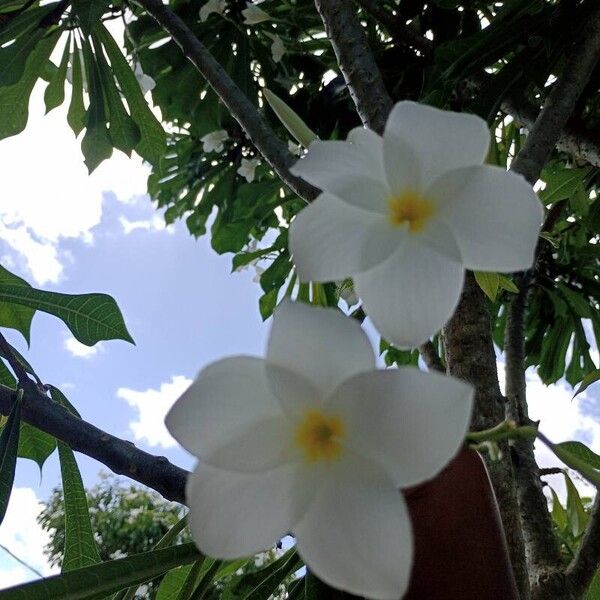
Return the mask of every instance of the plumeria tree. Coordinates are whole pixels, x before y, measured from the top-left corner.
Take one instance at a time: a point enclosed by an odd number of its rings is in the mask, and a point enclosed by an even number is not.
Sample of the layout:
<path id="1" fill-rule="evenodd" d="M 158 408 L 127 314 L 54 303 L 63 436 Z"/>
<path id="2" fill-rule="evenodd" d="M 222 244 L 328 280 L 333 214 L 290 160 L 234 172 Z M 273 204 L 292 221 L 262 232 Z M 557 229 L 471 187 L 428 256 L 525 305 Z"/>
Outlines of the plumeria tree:
<path id="1" fill-rule="evenodd" d="M 600 9 L 596 0 L 414 1 L 408 0 L 53 0 L 6 0 L 0 4 L 0 138 L 19 134 L 27 124 L 29 98 L 37 81 L 44 80 L 47 111 L 68 103 L 67 124 L 81 141 L 82 157 L 90 172 L 117 151 L 141 156 L 151 167 L 147 190 L 168 223 L 183 218 L 192 236 L 208 235 L 216 253 L 231 253 L 233 271 L 254 265 L 263 292 L 257 310 L 272 322 L 265 357 L 236 356 L 205 366 L 165 420 L 173 436 L 199 459 L 193 475 L 83 421 L 74 405 L 0 335 L 0 521 L 4 517 L 19 455 L 40 464 L 57 448 L 63 482 L 65 522 L 61 575 L 0 592 L 0 599 L 134 598 L 138 586 L 164 575 L 156 598 L 369 598 L 571 600 L 600 598 L 600 504 L 580 498 L 572 474 L 600 486 L 600 457 L 578 441 L 548 439 L 528 414 L 526 369 L 533 368 L 547 386 L 564 379 L 579 392 L 600 378 L 591 350 L 600 340 L 600 201 L 597 197 L 599 143 Z M 74 451 L 84 453 L 189 509 L 189 516 L 180 520 L 147 552 L 101 560 Z M 69 295 L 39 290 L 0 266 L 0 326 L 19 330 L 27 339 L 35 311 L 53 314 L 84 344 L 130 337 L 115 300 L 101 293 Z M 534 444 L 545 444 L 564 464 L 566 507 L 548 486 L 534 456 Z M 283 540 L 284 551 L 258 568 L 252 555 L 275 548 Z M 379 368 L 364 324 L 377 336 L 385 368 Z M 187 524 L 195 543 L 176 543 Z M 505 363 L 505 381 L 499 380 L 498 361 Z"/>

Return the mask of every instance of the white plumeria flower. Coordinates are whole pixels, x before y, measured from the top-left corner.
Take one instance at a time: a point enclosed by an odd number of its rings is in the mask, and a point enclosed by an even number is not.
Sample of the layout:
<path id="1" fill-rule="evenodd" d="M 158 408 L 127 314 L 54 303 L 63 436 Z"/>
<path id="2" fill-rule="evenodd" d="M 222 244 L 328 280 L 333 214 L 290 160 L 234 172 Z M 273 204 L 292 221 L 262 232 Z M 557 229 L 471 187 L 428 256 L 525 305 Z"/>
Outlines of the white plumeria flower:
<path id="1" fill-rule="evenodd" d="M 208 0 L 200 9 L 199 13 L 199 17 L 201 22 L 205 22 L 212 13 L 216 13 L 223 16 L 224 11 L 227 6 L 227 0 Z"/>
<path id="2" fill-rule="evenodd" d="M 248 183 L 251 183 L 255 178 L 255 171 L 257 167 L 261 161 L 257 158 L 249 159 L 241 158 L 241 166 L 237 169 L 236 173 L 245 178 Z"/>
<path id="3" fill-rule="evenodd" d="M 141 64 L 137 61 L 134 66 L 134 74 L 137 80 L 144 95 L 155 87 L 156 84 L 154 80 L 143 72 Z"/>
<path id="4" fill-rule="evenodd" d="M 277 63 L 281 61 L 286 51 L 284 43 L 278 35 L 269 33 L 266 33 L 267 37 L 269 37 L 272 41 L 271 48 L 272 58 L 275 63 Z"/>
<path id="5" fill-rule="evenodd" d="M 465 269 L 506 272 L 531 268 L 542 217 L 542 207 L 531 187 L 522 176 L 483 164 L 490 140 L 486 123 L 477 116 L 445 111 L 407 101 L 395 104 L 382 137 L 367 129 L 358 128 L 351 131 L 347 141 L 314 141 L 306 154 L 290 171 L 318 187 L 324 192 L 291 223 L 290 246 L 300 281 L 333 281 L 352 276 L 367 313 L 383 336 L 400 347 L 413 347 L 425 341 L 445 324 L 456 307 L 462 287 Z"/>
<path id="6" fill-rule="evenodd" d="M 192 535 L 203 552 L 214 557 L 229 559 L 253 554 L 272 547 L 289 531 L 295 536 L 298 550 L 310 569 L 325 582 L 358 595 L 385 600 L 398 600 L 407 589 L 413 556 L 412 528 L 404 497 L 397 489 L 417 484 L 435 476 L 457 452 L 467 431 L 472 403 L 472 387 L 455 379 L 411 368 L 376 370 L 373 348 L 357 322 L 336 310 L 284 302 L 275 312 L 265 359 L 243 356 L 228 358 L 207 366 L 166 416 L 166 425 L 173 436 L 200 460 L 186 487 Z"/>
<path id="7" fill-rule="evenodd" d="M 228 138 L 227 131 L 223 130 L 217 130 L 204 135 L 201 139 L 203 146 L 203 152 L 207 153 L 214 152 L 221 152 L 224 147 L 224 143 Z"/>
<path id="8" fill-rule="evenodd" d="M 266 21 L 271 20 L 271 16 L 255 4 L 247 2 L 247 8 L 241 11 L 244 18 L 244 23 L 248 25 L 255 25 Z"/>

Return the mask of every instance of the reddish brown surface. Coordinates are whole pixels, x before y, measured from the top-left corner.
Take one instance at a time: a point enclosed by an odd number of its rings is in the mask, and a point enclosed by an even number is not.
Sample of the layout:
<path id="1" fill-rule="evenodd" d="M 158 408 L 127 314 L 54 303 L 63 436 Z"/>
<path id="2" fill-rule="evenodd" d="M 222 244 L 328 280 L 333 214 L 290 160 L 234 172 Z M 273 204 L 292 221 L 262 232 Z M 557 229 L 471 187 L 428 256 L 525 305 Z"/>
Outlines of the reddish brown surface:
<path id="1" fill-rule="evenodd" d="M 412 518 L 415 540 L 415 559 L 410 588 L 404 600 L 519 600 L 499 519 L 498 510 L 486 469 L 480 456 L 472 450 L 463 449 L 449 466 L 434 480 L 405 492 Z"/>

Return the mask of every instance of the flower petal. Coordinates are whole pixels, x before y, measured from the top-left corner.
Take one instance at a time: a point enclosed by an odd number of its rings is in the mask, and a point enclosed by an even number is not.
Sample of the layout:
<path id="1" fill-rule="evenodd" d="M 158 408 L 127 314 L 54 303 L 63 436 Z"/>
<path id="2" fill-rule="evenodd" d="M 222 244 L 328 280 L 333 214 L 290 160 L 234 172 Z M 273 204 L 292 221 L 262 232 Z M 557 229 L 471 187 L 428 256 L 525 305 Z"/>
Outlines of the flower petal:
<path id="1" fill-rule="evenodd" d="M 429 106 L 408 101 L 404 101 L 396 104 L 389 116 L 384 133 L 384 153 L 388 176 L 390 175 L 389 164 L 396 168 L 388 153 L 394 157 L 398 151 L 398 144 L 407 144 L 411 147 L 421 166 L 421 185 L 425 188 L 438 177 L 449 170 L 464 166 L 479 165 L 484 161 L 489 147 L 490 135 L 485 121 L 475 115 L 445 111 Z"/>
<path id="2" fill-rule="evenodd" d="M 425 341 L 439 330 L 450 317 L 458 302 L 464 278 L 464 269 L 458 257 L 460 253 L 450 232 L 439 222 L 435 228 L 421 234 L 408 235 L 405 242 L 387 259 L 379 265 L 354 277 L 355 289 L 363 301 L 365 310 L 382 336 L 400 348 L 414 347 Z"/>
<path id="3" fill-rule="evenodd" d="M 297 542 L 298 551 L 308 566 L 320 579 L 333 586 L 359 596 L 384 600 L 398 600 L 404 593 L 408 586 L 413 554 L 412 528 L 404 499 L 384 470 L 376 464 L 357 456 L 344 462 L 346 468 L 339 468 L 323 481 L 305 516 L 293 529 Z"/>
<path id="4" fill-rule="evenodd" d="M 345 278 L 375 265 L 379 260 L 374 261 L 362 251 L 370 228 L 384 219 L 381 215 L 354 207 L 327 193 L 323 193 L 311 204 L 303 209 L 291 223 L 289 238 L 289 245 L 300 281 L 333 281 Z"/>
<path id="5" fill-rule="evenodd" d="M 251 555 L 272 547 L 291 529 L 308 504 L 297 494 L 298 480 L 295 467 L 288 465 L 259 473 L 239 473 L 222 470 L 200 463 L 188 479 L 186 490 L 186 498 L 190 507 L 189 516 L 192 536 L 201 551 L 215 558 L 230 559 Z"/>
<path id="6" fill-rule="evenodd" d="M 349 447 L 355 452 L 367 456 L 385 467 L 398 487 L 409 487 L 434 477 L 454 456 L 464 441 L 470 420 L 473 398 L 473 390 L 471 386 L 459 380 L 439 374 L 422 372 L 415 368 L 400 368 L 395 370 L 374 371 L 357 375 L 345 381 L 337 388 L 327 406 L 341 415 L 344 420 Z"/>
<path id="7" fill-rule="evenodd" d="M 307 154 L 289 170 L 295 175 L 353 205 L 366 210 L 383 213 L 387 212 L 387 203 L 390 193 L 383 172 L 381 153 L 370 153 L 367 148 L 373 142 L 368 140 L 368 135 L 356 133 L 356 137 L 361 141 L 357 144 L 341 141 L 316 141 L 310 144 Z"/>
<path id="8" fill-rule="evenodd" d="M 299 374 L 310 381 L 317 389 L 323 399 L 343 380 L 356 373 L 372 370 L 376 364 L 372 347 L 366 335 L 357 322 L 335 309 L 310 306 L 301 303 L 283 302 L 275 313 L 267 350 L 267 361 Z"/>
<path id="9" fill-rule="evenodd" d="M 170 410 L 165 420 L 168 430 L 186 449 L 206 462 L 233 470 L 259 470 L 272 467 L 290 459 L 289 452 L 289 428 L 292 424 L 285 416 L 277 399 L 271 391 L 265 372 L 265 361 L 257 358 L 241 356 L 224 359 L 210 365 L 201 372 L 198 377 Z"/>
<path id="10" fill-rule="evenodd" d="M 447 223 L 455 235 L 460 248 L 465 267 L 470 269 L 509 272 L 531 268 L 543 214 L 542 206 L 529 183 L 521 175 L 493 166 L 475 166 L 452 170 L 436 180 L 427 193 L 438 205 L 438 216 Z"/>

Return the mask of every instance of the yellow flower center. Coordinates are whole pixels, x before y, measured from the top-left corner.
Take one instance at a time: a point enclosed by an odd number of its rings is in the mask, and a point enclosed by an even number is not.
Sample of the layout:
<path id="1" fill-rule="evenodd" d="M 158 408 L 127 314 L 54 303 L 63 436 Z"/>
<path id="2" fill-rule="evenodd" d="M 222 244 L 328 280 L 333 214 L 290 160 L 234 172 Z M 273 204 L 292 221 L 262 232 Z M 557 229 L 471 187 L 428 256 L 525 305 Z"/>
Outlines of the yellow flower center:
<path id="1" fill-rule="evenodd" d="M 317 409 L 307 411 L 304 418 L 297 427 L 295 435 L 295 442 L 302 450 L 306 461 L 313 462 L 320 460 L 332 460 L 338 458 L 343 450 L 341 442 L 345 434 L 344 424 L 338 415 L 326 415 Z"/>
<path id="2" fill-rule="evenodd" d="M 413 190 L 407 189 L 397 196 L 391 198 L 388 203 L 389 209 L 389 213 L 388 218 L 392 225 L 399 227 L 407 223 L 411 233 L 415 233 L 421 231 L 435 211 L 434 203 Z"/>

